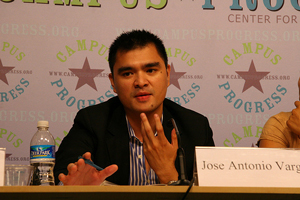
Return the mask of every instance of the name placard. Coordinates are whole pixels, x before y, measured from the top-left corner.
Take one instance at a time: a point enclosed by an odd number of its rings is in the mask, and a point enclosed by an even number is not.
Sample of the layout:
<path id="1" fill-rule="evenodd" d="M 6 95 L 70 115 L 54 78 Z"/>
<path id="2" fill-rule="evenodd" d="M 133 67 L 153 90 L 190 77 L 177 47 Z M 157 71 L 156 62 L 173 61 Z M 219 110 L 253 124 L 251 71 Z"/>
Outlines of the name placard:
<path id="1" fill-rule="evenodd" d="M 0 148 L 0 186 L 3 186 L 4 185 L 5 169 L 5 151 L 6 149 L 4 148 Z"/>
<path id="2" fill-rule="evenodd" d="M 290 149 L 268 148 L 248 148 L 226 147 L 196 147 L 195 152 L 195 168 L 194 170 L 197 175 L 196 185 L 203 186 L 217 186 L 250 187 L 300 187 L 300 149 Z"/>

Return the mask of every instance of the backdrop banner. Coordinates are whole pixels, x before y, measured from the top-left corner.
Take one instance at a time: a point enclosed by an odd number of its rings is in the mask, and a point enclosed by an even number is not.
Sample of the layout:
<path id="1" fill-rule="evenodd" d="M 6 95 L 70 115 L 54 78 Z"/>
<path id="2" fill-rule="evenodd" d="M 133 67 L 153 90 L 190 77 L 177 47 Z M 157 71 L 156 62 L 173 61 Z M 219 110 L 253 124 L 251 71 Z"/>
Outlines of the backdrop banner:
<path id="1" fill-rule="evenodd" d="M 299 78 L 300 6 L 298 0 L 225 0 L 221 1 L 203 0 L 56 0 L 0 0 L 0 147 L 6 147 L 6 162 L 10 164 L 29 164 L 29 143 L 37 128 L 37 120 L 48 120 L 51 132 L 56 140 L 56 149 L 70 129 L 77 111 L 85 107 L 103 102 L 116 95 L 109 82 L 108 49 L 113 40 L 124 31 L 135 29 L 146 29 L 158 35 L 164 42 L 171 67 L 171 82 L 166 97 L 185 107 L 208 116 L 216 146 L 223 147 L 255 147 L 264 125 L 268 118 L 282 111 L 291 111 L 294 107 L 294 101 L 299 99 L 297 83 Z"/>

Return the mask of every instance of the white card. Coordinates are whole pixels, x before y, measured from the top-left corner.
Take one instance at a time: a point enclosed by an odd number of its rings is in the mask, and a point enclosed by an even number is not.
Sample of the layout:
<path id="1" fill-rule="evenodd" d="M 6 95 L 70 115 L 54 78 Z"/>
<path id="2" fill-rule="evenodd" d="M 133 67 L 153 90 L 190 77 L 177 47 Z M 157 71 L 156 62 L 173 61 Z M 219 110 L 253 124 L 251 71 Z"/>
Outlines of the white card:
<path id="1" fill-rule="evenodd" d="M 5 168 L 5 152 L 6 148 L 0 148 L 0 186 L 4 186 Z"/>
<path id="2" fill-rule="evenodd" d="M 212 186 L 245 187 L 300 187 L 300 153 L 299 149 L 260 148 L 249 148 L 227 147 L 196 147 L 195 161 L 196 163 L 196 172 L 198 176 L 196 185 L 203 186 Z"/>

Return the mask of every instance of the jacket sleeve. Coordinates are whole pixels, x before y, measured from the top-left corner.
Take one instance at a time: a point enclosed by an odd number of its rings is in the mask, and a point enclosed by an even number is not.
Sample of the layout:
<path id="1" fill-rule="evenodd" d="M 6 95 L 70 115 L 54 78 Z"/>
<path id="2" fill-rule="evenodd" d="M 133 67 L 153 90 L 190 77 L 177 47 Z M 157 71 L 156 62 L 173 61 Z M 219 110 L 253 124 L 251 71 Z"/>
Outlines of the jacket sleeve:
<path id="1" fill-rule="evenodd" d="M 77 161 L 79 156 L 83 155 L 86 152 L 91 152 L 93 156 L 95 142 L 95 137 L 92 130 L 90 125 L 90 121 L 85 109 L 78 112 L 74 120 L 74 123 L 67 136 L 63 140 L 60 145 L 58 150 L 56 153 L 56 157 L 54 170 L 55 182 L 57 185 L 59 182 L 58 175 L 61 173 L 68 174 L 67 167 L 69 163 L 73 163 Z"/>

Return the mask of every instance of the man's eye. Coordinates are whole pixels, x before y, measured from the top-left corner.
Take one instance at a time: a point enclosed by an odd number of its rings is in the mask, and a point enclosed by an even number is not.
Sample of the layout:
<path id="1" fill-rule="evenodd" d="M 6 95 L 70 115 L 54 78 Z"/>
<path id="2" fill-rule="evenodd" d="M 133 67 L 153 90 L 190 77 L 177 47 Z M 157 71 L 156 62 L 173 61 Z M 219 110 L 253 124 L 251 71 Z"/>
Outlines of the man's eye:
<path id="1" fill-rule="evenodd" d="M 156 71 L 155 69 L 151 69 L 147 70 L 148 73 L 152 73 Z"/>
<path id="2" fill-rule="evenodd" d="M 129 72 L 125 72 L 127 73 L 124 73 L 121 75 L 126 77 L 131 75 L 133 73 Z"/>

